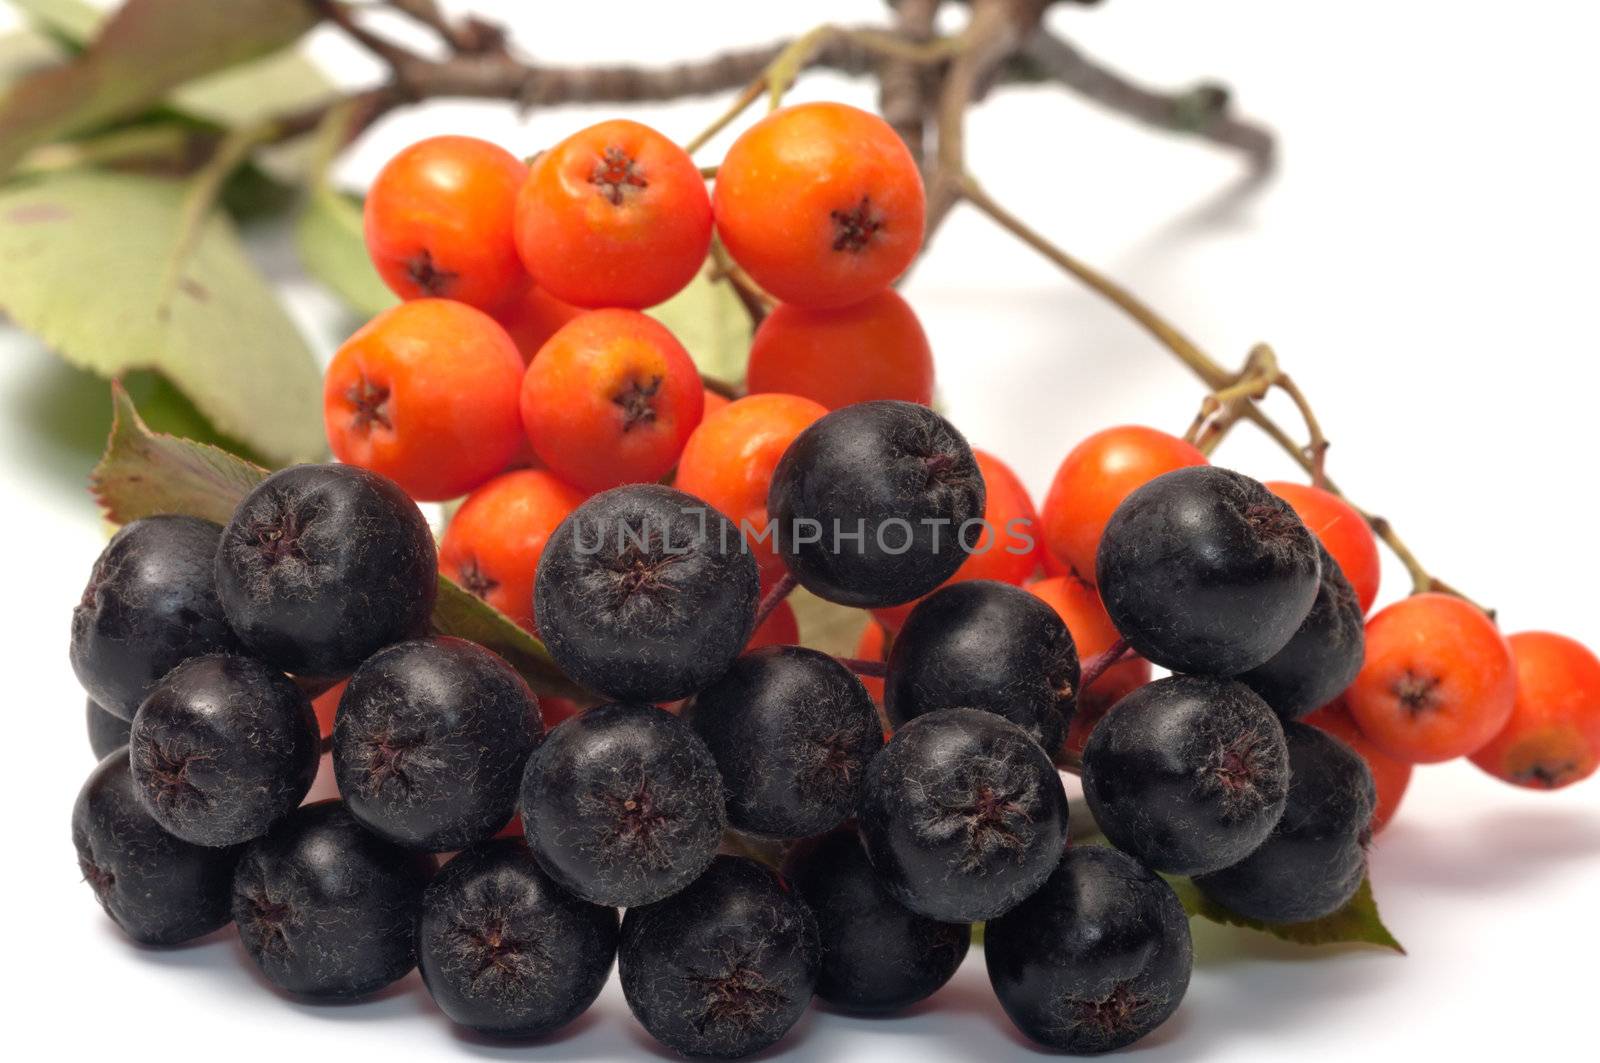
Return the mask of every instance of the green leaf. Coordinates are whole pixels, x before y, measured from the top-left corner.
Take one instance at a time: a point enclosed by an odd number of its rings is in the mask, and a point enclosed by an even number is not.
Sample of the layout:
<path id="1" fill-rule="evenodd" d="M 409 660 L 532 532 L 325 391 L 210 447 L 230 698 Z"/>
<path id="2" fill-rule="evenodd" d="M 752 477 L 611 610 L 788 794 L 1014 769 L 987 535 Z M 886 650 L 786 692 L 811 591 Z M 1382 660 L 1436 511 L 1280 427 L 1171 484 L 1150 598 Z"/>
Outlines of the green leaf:
<path id="1" fill-rule="evenodd" d="M 853 657 L 859 639 L 870 619 L 870 614 L 863 610 L 829 602 L 814 595 L 802 588 L 797 588 L 787 599 L 796 616 L 802 645 L 837 656 Z"/>
<path id="2" fill-rule="evenodd" d="M 536 692 L 571 699 L 586 704 L 594 701 L 593 696 L 563 675 L 541 642 L 497 610 L 441 574 L 439 578 L 439 592 L 433 616 L 434 627 L 440 633 L 466 639 L 495 651 L 522 674 Z"/>
<path id="3" fill-rule="evenodd" d="M 113 382 L 113 425 L 104 454 L 91 477 L 91 489 L 112 522 L 120 524 L 155 514 L 178 513 L 226 523 L 240 500 L 269 474 L 266 469 L 213 446 L 149 431 L 125 389 Z M 588 701 L 591 696 L 563 676 L 541 643 L 509 619 L 444 576 L 440 576 L 432 625 L 438 633 L 469 639 L 498 653 L 517 669 L 537 692 Z"/>
<path id="4" fill-rule="evenodd" d="M 690 353 L 703 375 L 728 384 L 736 384 L 744 378 L 752 335 L 751 319 L 728 280 L 713 279 L 713 266 L 709 261 L 692 282 L 669 300 L 645 312 L 669 328 Z"/>
<path id="5" fill-rule="evenodd" d="M 334 91 L 334 84 L 312 61 L 298 51 L 284 50 L 272 55 L 210 75 L 178 88 L 170 97 L 171 104 L 186 114 L 226 127 L 249 125 L 276 116 L 310 107 L 327 99 Z"/>
<path id="6" fill-rule="evenodd" d="M 172 90 L 194 80 L 273 53 L 296 40 L 318 20 L 312 5 L 301 0 L 128 0 L 109 17 L 83 53 L 72 61 L 38 72 L 12 87 L 0 101 L 0 173 L 11 169 L 32 147 L 140 112 L 162 101 Z"/>
<path id="7" fill-rule="evenodd" d="M 0 259 L 16 266 L 0 271 L 0 305 L 20 326 L 36 334 L 71 363 L 109 377 L 134 368 L 156 368 L 169 378 L 217 428 L 277 464 L 323 454 L 319 368 L 303 339 L 244 252 L 228 219 L 213 213 L 199 229 L 169 298 L 162 299 L 164 276 L 180 233 L 184 187 L 171 181 L 128 174 L 67 172 L 0 190 Z"/>
<path id="8" fill-rule="evenodd" d="M 307 270 L 362 316 L 370 317 L 394 305 L 398 300 L 383 282 L 368 257 L 364 240 L 361 206 L 358 200 L 330 188 L 320 187 L 309 195 L 295 226 L 295 238 L 300 257 Z"/>
<path id="9" fill-rule="evenodd" d="M 30 24 L 40 31 L 51 35 L 72 48 L 81 48 L 88 43 L 106 16 L 106 11 L 83 0 L 8 0 L 11 6 L 19 10 Z"/>
<path id="10" fill-rule="evenodd" d="M 1341 910 L 1321 919 L 1297 924 L 1271 924 L 1237 915 L 1206 897 L 1188 878 L 1167 877 L 1187 912 L 1219 924 L 1239 927 L 1265 932 L 1284 940 L 1304 945 L 1347 943 L 1372 944 L 1405 955 L 1405 949 L 1381 921 L 1369 877 L 1364 879 L 1357 893 Z"/>
<path id="11" fill-rule="evenodd" d="M 62 53 L 59 45 L 38 32 L 26 29 L 0 37 L 0 94 L 16 82 L 59 61 Z"/>

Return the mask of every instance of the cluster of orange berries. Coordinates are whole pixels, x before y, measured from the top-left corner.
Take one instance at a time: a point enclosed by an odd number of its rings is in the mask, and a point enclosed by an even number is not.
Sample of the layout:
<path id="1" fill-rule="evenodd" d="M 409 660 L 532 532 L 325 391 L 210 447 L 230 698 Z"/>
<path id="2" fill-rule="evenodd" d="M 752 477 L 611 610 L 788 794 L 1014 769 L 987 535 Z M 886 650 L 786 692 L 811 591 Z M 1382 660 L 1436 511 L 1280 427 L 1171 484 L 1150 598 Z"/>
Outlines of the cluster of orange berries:
<path id="1" fill-rule="evenodd" d="M 668 479 L 739 523 L 764 526 L 771 473 L 791 441 L 829 410 L 876 398 L 931 403 L 934 361 L 914 311 L 888 287 L 912 262 L 923 238 L 924 192 L 914 159 L 882 119 L 842 104 L 808 104 L 777 111 L 741 135 L 714 174 L 714 191 L 684 149 L 651 128 L 620 119 L 586 128 L 525 163 L 496 145 L 456 135 L 429 139 L 406 149 L 382 170 L 366 203 L 366 243 L 380 274 L 404 302 L 376 318 L 341 347 L 327 373 L 323 412 L 335 455 L 390 477 L 420 501 L 466 497 L 442 539 L 440 570 L 532 631 L 534 573 L 547 536 L 588 495 L 620 484 Z M 1365 666 L 1345 695 L 1309 718 L 1362 752 L 1378 785 L 1377 827 L 1392 817 L 1415 765 L 1469 756 L 1487 772 L 1522 786 L 1553 788 L 1582 779 L 1600 767 L 1600 660 L 1574 640 L 1538 631 L 1504 637 L 1489 617 L 1463 599 L 1428 592 L 1396 602 L 1367 621 Z M 986 525 L 1037 529 L 1032 553 L 976 546 L 952 580 L 989 579 L 1028 587 L 1060 613 L 1085 660 L 1120 642 L 1092 581 L 1100 536 L 1118 503 L 1157 475 L 1207 460 L 1186 441 L 1147 427 L 1117 427 L 1087 438 L 1063 461 L 1040 513 L 1015 473 L 992 454 L 976 453 L 987 485 Z M 688 352 L 667 327 L 640 311 L 672 297 L 706 267 L 714 239 L 758 288 L 780 301 L 753 338 L 744 396 L 733 400 L 705 386 Z M 1367 521 L 1339 497 L 1312 486 L 1272 483 L 1343 568 L 1366 613 L 1378 595 L 1379 553 Z M 1081 697 L 1066 747 L 1077 752 L 1106 709 L 1151 678 L 1151 664 L 1133 656 L 1107 668 Z M 878 661 L 916 602 L 875 611 L 856 656 Z M 797 642 L 795 614 L 780 603 L 751 645 Z M 769 541 L 752 544 L 767 588 L 785 572 Z"/>

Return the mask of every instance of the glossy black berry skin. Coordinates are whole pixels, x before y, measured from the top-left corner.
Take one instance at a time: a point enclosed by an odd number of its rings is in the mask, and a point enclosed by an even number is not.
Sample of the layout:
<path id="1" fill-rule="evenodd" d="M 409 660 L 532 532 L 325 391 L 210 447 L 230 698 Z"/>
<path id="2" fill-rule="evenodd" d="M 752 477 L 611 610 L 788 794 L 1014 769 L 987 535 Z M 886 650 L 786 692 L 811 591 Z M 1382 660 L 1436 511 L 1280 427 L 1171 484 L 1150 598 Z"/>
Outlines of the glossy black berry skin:
<path id="1" fill-rule="evenodd" d="M 91 699 L 86 699 L 86 721 L 89 744 L 97 762 L 114 751 L 127 745 L 131 723 L 103 709 Z"/>
<path id="2" fill-rule="evenodd" d="M 524 765 L 543 730 L 538 702 L 521 677 L 498 655 L 465 639 L 432 637 L 403 642 L 378 651 L 357 669 L 340 700 L 332 736 L 333 766 L 340 793 L 351 814 L 372 832 L 396 844 L 432 852 L 454 851 L 490 838 L 514 816 Z"/>
<path id="3" fill-rule="evenodd" d="M 822 598 L 850 606 L 877 607 L 909 602 L 941 585 L 968 556 L 966 548 L 978 540 L 986 496 L 983 478 L 966 440 L 947 420 L 923 405 L 880 399 L 837 409 L 805 429 L 790 445 L 774 471 L 767 502 L 778 548 L 798 582 Z"/>
<path id="4" fill-rule="evenodd" d="M 245 949 L 271 983 L 291 994 L 317 999 L 350 999 L 369 995 L 406 975 L 416 964 L 416 933 L 423 893 L 435 868 L 432 857 L 392 845 L 365 830 L 339 801 L 303 806 L 263 837 L 246 845 L 235 870 L 231 909 Z"/>
<path id="5" fill-rule="evenodd" d="M 1011 913 L 986 925 L 984 949 L 990 981 L 1007 1015 L 1025 1035 L 1044 1046 L 1076 1055 L 1099 1054 L 1127 1046 L 1154 1030 L 1176 1011 L 1188 988 L 1192 967 L 1192 946 L 1188 918 L 1172 889 L 1158 876 L 1122 852 L 1087 845 L 1070 849 L 1042 888 Z"/>
<path id="6" fill-rule="evenodd" d="M 646 904 L 673 894 L 697 878 L 714 858 L 725 823 L 721 780 L 714 759 L 694 731 L 680 719 L 654 706 L 612 704 L 589 709 L 555 727 L 529 759 L 522 783 L 520 807 L 527 841 L 544 870 L 568 891 L 593 903 L 621 907 Z"/>
<path id="7" fill-rule="evenodd" d="M 424 893 L 418 932 L 418 961 L 422 977 L 436 1004 L 452 1021 L 480 1033 L 501 1037 L 531 1038 L 544 1036 L 570 1023 L 592 1004 L 606 981 L 615 957 L 619 932 L 617 909 L 586 903 L 562 889 L 544 873 L 520 839 L 504 839 L 481 844 L 456 855 L 441 870 Z"/>
<path id="8" fill-rule="evenodd" d="M 431 532 L 419 509 L 394 482 L 352 465 L 297 465 L 268 477 L 242 500 L 224 532 L 216 561 L 217 585 L 228 619 L 250 651 L 285 671 L 301 676 L 334 677 L 346 675 L 377 649 L 425 631 L 437 592 L 437 555 Z"/>
<path id="9" fill-rule="evenodd" d="M 1331 702 L 1354 681 L 1364 662 L 1364 616 L 1357 596 L 1335 559 L 1318 544 L 1322 567 L 1319 590 L 1313 608 L 1287 644 L 1269 661 L 1236 677 L 1261 695 L 1283 719 L 1297 719 Z"/>
<path id="10" fill-rule="evenodd" d="M 722 856 L 692 885 L 673 897 L 626 911 L 619 950 L 620 983 L 631 1012 L 651 1036 L 672 1050 L 690 1056 L 734 1059 L 752 1054 L 778 1041 L 802 1015 L 811 1001 L 820 963 L 820 945 L 815 921 L 807 905 L 770 870 L 748 859 Z"/>
<path id="11" fill-rule="evenodd" d="M 320 756 L 320 732 L 311 704 L 297 686 L 281 672 L 252 657 L 216 655 L 188 660 L 169 673 L 143 703 L 133 721 L 128 749 L 139 798 L 161 826 L 186 841 L 209 846 L 236 845 L 260 836 L 300 804 L 314 781 Z"/>
<path id="12" fill-rule="evenodd" d="M 1061 781 L 1048 755 L 1020 729 L 993 713 L 972 709 L 948 709 L 918 717 L 900 729 L 868 768 L 860 805 L 860 825 L 867 853 L 884 887 L 902 904 L 923 915 L 946 922 L 972 922 L 994 918 L 1011 909 L 1037 889 L 1055 865 L 1067 836 L 1067 802 Z"/>
<path id="13" fill-rule="evenodd" d="M 1292 775 L 1287 805 L 1278 826 L 1260 847 L 1240 862 L 1215 873 L 1196 877 L 1195 883 L 1207 897 L 1238 914 L 1272 923 L 1297 923 L 1321 918 L 1338 911 L 1356 894 L 1366 874 L 1371 815 L 1376 801 L 1373 779 L 1363 758 L 1335 737 L 1309 725 L 1291 722 L 1285 724 Z"/>
<path id="14" fill-rule="evenodd" d="M 238 849 L 202 847 L 184 841 L 163 830 L 138 800 L 126 752 L 118 748 L 96 766 L 81 789 L 72 812 L 72 837 L 81 873 L 107 915 L 132 939 L 146 945 L 171 946 L 202 936 L 226 925 L 230 919 L 230 886 Z"/>
<path id="15" fill-rule="evenodd" d="M 1140 655 L 1175 672 L 1229 676 L 1260 666 L 1283 648 L 1308 614 L 1318 592 L 1320 568 L 1316 541 L 1289 506 L 1252 478 L 1212 466 L 1193 466 L 1169 472 L 1138 488 L 1121 503 L 1107 525 L 1097 554 L 1097 583 L 1112 623 Z"/>
<path id="16" fill-rule="evenodd" d="M 858 678 L 832 657 L 805 647 L 767 647 L 739 658 L 722 677 L 698 695 L 682 715 L 709 748 L 722 777 L 729 825 L 740 831 L 771 838 L 796 838 L 823 833 L 853 815 L 866 765 L 883 746 L 883 732 L 871 698 Z"/>
<path id="17" fill-rule="evenodd" d="M 196 518 L 165 515 L 139 519 L 120 529 L 97 559 L 79 604 L 73 611 L 70 659 L 75 673 L 90 698 L 111 714 L 130 721 L 149 690 L 170 670 L 189 657 L 240 650 L 240 643 L 228 623 L 218 596 L 214 566 L 222 529 L 214 523 Z"/>
<path id="18" fill-rule="evenodd" d="M 885 710 L 895 727 L 928 712 L 961 707 L 991 711 L 1018 725 L 1047 750 L 1058 749 L 1075 705 L 1080 666 L 1074 643 L 1059 615 L 1045 601 L 1020 588 L 990 580 L 961 581 L 938 590 L 916 606 L 893 641 L 885 686 Z"/>
<path id="19" fill-rule="evenodd" d="M 1084 749 L 1082 776 L 1085 797 L 1096 821 L 1110 842 L 1155 870 L 1186 875 L 1216 870 L 1242 859 L 1264 841 L 1282 815 L 1289 784 L 1289 761 L 1281 724 L 1263 699 L 1237 681 L 1201 676 L 1172 676 L 1145 685 L 1121 700 L 1094 729 Z"/>
<path id="20" fill-rule="evenodd" d="M 705 503 L 683 492 L 655 484 L 632 484 L 593 495 L 566 518 L 549 539 L 540 560 L 534 595 L 541 636 L 562 671 L 586 687 L 617 701 L 658 702 L 685 698 L 722 674 L 750 638 L 759 592 L 757 568 L 735 525 Z"/>
<path id="21" fill-rule="evenodd" d="M 877 879 L 853 824 L 796 845 L 785 859 L 784 873 L 816 917 L 823 956 L 816 986 L 816 997 L 841 1010 L 872 1015 L 899 1011 L 927 997 L 948 982 L 967 953 L 971 937 L 969 924 L 941 922 L 913 912 L 897 902 Z"/>

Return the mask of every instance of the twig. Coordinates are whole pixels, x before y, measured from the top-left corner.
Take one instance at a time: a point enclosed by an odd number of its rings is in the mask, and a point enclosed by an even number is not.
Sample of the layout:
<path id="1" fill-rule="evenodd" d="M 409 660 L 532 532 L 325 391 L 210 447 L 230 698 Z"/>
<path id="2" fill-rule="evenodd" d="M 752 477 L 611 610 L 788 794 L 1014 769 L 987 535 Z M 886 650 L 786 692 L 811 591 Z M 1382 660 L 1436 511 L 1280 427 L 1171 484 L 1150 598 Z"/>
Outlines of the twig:
<path id="1" fill-rule="evenodd" d="M 798 581 L 791 573 L 785 572 L 773 586 L 759 604 L 756 612 L 752 631 L 758 630 L 777 608 L 798 587 Z"/>
<path id="2" fill-rule="evenodd" d="M 1039 72 L 1099 104 L 1142 123 L 1167 132 L 1186 134 L 1243 152 L 1257 172 L 1267 172 L 1276 162 L 1275 140 L 1269 130 L 1231 114 L 1231 95 L 1225 88 L 1208 82 L 1181 93 L 1165 94 L 1134 84 L 1113 70 L 1093 60 L 1074 45 L 1047 30 L 1032 35 L 1022 47 L 1022 57 L 1038 66 Z"/>
<path id="3" fill-rule="evenodd" d="M 886 662 L 844 657 L 835 657 L 838 662 L 858 675 L 873 678 L 883 678 L 887 676 L 887 666 Z"/>
<path id="4" fill-rule="evenodd" d="M 1084 662 L 1078 685 L 1079 692 L 1085 691 L 1111 667 L 1131 652 L 1131 647 L 1126 639 L 1118 638 L 1108 649 Z"/>
<path id="5" fill-rule="evenodd" d="M 1233 375 L 1127 290 L 1050 242 L 992 199 L 970 176 L 962 178 L 962 196 L 1017 238 L 1126 312 L 1215 392 L 1234 384 Z M 1469 597 L 1429 573 L 1387 520 L 1374 516 L 1352 503 L 1380 540 L 1402 561 L 1411 576 L 1414 594 L 1429 591 L 1451 594 L 1471 602 Z M 1239 404 L 1239 416 L 1254 423 L 1310 474 L 1317 477 L 1321 463 L 1253 402 L 1247 399 Z M 1321 487 L 1349 501 L 1342 490 L 1323 472 Z M 1472 602 L 1491 617 L 1494 611 Z"/>
<path id="6" fill-rule="evenodd" d="M 884 118 L 906 143 L 914 158 L 920 160 L 924 157 L 926 125 L 928 116 L 927 80 L 925 67 L 900 59 L 889 59 L 883 63 L 879 73 L 879 108 Z M 900 0 L 896 9 L 896 30 L 908 40 L 925 41 L 933 36 L 936 16 L 942 0 Z"/>
<path id="7" fill-rule="evenodd" d="M 776 299 L 766 292 L 733 260 L 719 240 L 714 238 L 710 248 L 710 254 L 714 267 L 711 278 L 727 280 L 750 318 L 753 329 L 759 327 L 766 317 L 778 304 Z"/>

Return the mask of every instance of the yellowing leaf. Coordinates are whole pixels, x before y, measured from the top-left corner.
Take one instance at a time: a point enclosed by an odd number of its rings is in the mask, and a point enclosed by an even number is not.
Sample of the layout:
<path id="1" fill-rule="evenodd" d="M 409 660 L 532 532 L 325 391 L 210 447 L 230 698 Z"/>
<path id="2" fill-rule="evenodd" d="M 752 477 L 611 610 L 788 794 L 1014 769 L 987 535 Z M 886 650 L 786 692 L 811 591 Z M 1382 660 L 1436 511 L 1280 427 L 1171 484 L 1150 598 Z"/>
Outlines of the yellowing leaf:
<path id="1" fill-rule="evenodd" d="M 153 368 L 165 374 L 219 430 L 276 463 L 315 458 L 324 452 L 319 367 L 301 336 L 242 249 L 230 221 L 214 212 L 198 229 L 171 291 L 163 296 L 164 274 L 180 233 L 183 187 L 171 181 L 126 174 L 67 172 L 0 190 L 0 259 L 13 265 L 0 271 L 0 305 L 21 327 L 35 333 L 71 363 L 109 377 L 131 368 Z"/>

